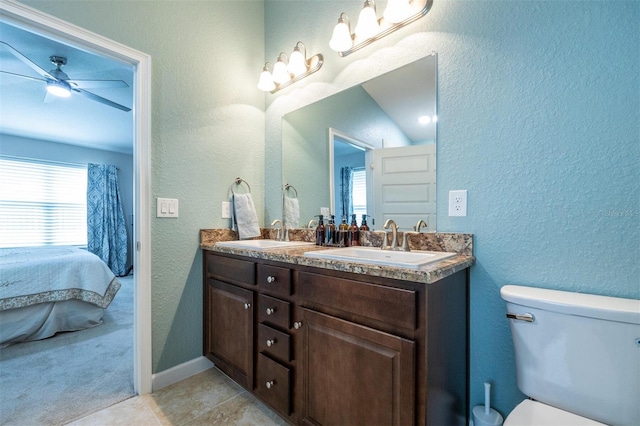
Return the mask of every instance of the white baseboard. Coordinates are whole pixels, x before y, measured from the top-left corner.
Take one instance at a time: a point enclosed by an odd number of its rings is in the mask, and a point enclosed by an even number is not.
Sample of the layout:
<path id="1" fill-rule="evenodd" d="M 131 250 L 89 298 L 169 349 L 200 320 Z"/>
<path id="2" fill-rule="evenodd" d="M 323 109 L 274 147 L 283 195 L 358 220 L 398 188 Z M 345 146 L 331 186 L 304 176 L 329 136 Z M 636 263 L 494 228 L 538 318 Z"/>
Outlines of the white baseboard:
<path id="1" fill-rule="evenodd" d="M 172 384 L 176 383 L 201 372 L 213 367 L 214 365 L 210 360 L 203 356 L 181 364 L 164 371 L 158 373 L 152 374 L 152 393 Z"/>

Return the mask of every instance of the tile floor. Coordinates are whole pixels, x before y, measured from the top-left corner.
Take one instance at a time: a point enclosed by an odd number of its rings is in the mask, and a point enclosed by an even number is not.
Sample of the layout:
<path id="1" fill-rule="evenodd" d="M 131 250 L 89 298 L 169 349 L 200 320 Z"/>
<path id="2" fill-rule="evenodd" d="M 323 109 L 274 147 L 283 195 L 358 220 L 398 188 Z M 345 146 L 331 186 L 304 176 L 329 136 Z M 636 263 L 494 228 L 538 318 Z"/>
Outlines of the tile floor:
<path id="1" fill-rule="evenodd" d="M 252 395 L 214 368 L 208 370 L 148 395 L 137 396 L 68 424 L 73 426 L 152 425 L 240 425 L 280 426 L 288 424 Z"/>

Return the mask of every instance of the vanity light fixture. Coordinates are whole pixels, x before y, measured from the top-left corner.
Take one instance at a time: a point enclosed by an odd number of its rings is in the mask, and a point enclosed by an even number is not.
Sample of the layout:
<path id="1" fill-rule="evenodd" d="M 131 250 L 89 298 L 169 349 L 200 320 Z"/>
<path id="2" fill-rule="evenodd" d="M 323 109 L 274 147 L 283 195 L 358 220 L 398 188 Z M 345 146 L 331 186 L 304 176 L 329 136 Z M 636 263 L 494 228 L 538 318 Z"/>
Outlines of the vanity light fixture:
<path id="1" fill-rule="evenodd" d="M 332 50 L 337 51 L 340 56 L 344 57 L 372 43 L 413 22 L 426 15 L 433 4 L 433 0 L 389 0 L 382 17 L 378 19 L 374 0 L 365 0 L 354 33 L 351 34 L 348 16 L 344 12 L 339 15 L 338 22 L 334 28 L 332 37 L 329 43 Z"/>
<path id="2" fill-rule="evenodd" d="M 280 53 L 271 73 L 269 70 L 269 62 L 266 63 L 260 76 L 258 87 L 261 90 L 273 93 L 290 85 L 318 71 L 323 66 L 323 58 L 322 54 L 317 54 L 308 59 L 306 56 L 306 47 L 303 42 L 298 41 L 294 47 L 293 51 L 289 57 L 283 52 Z M 300 50 L 302 46 L 304 53 Z"/>

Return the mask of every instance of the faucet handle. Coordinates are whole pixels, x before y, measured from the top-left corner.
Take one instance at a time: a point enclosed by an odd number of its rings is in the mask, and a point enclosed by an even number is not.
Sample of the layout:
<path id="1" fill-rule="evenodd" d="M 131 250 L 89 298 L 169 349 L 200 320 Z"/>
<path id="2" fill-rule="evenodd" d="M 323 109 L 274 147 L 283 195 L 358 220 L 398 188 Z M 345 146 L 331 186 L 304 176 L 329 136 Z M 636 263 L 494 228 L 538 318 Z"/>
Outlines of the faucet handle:
<path id="1" fill-rule="evenodd" d="M 403 232 L 403 240 L 402 244 L 401 251 L 410 251 L 409 241 L 409 237 L 410 235 L 415 233 L 416 232 L 405 231 L 407 232 Z"/>
<path id="2" fill-rule="evenodd" d="M 380 235 L 381 239 L 381 247 L 379 247 L 383 250 L 387 250 L 390 249 L 388 238 L 388 233 L 384 231 L 374 231 L 375 233 Z"/>

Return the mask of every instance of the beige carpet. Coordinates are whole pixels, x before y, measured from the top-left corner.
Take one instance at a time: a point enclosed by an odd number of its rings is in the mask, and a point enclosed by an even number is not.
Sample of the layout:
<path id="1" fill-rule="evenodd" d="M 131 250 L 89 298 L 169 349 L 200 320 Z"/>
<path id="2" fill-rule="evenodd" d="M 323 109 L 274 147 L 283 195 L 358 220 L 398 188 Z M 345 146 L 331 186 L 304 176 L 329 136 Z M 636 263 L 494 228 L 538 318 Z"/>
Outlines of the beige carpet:
<path id="1" fill-rule="evenodd" d="M 103 316 L 103 324 L 90 329 L 59 334 L 44 340 L 16 344 L 0 349 L 0 425 L 62 425 L 126 399 L 134 395 L 133 382 L 133 276 L 119 278 L 123 285 Z"/>

